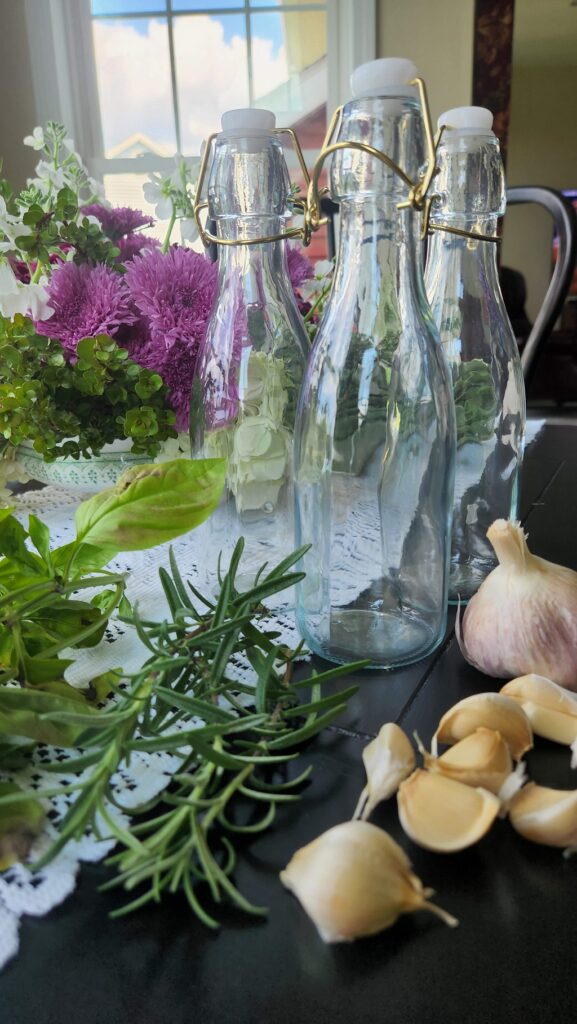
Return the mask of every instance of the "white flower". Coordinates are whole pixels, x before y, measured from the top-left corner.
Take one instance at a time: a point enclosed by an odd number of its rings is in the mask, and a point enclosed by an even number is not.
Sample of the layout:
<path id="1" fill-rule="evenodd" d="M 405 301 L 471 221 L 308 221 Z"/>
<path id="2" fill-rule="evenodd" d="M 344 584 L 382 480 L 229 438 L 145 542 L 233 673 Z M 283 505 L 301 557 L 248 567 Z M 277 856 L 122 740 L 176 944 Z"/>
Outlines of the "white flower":
<path id="1" fill-rule="evenodd" d="M 184 241 L 193 242 L 198 238 L 198 231 L 196 221 L 192 218 L 183 217 L 185 218 L 180 218 L 180 223 L 181 241 L 184 245 Z"/>
<path id="2" fill-rule="evenodd" d="M 42 159 L 36 166 L 37 179 L 32 182 L 41 188 L 47 184 L 51 184 L 55 189 L 59 190 L 67 185 L 67 176 L 65 170 L 61 167 L 56 167 L 51 163 Z"/>
<path id="3" fill-rule="evenodd" d="M 29 226 L 22 224 L 19 218 L 8 213 L 5 201 L 0 195 L 0 232 L 4 233 L 5 239 L 0 244 L 0 251 L 6 251 L 13 248 L 16 236 L 24 236 L 31 233 L 31 229 Z"/>
<path id="4" fill-rule="evenodd" d="M 331 276 L 334 269 L 334 264 L 332 260 L 321 260 L 316 262 L 314 269 L 315 277 L 317 279 L 329 278 Z"/>
<path id="5" fill-rule="evenodd" d="M 45 140 L 43 128 L 40 125 L 34 128 L 32 135 L 25 136 L 23 141 L 25 146 L 29 146 L 38 151 L 44 148 L 45 144 Z"/>
<path id="6" fill-rule="evenodd" d="M 51 315 L 53 311 L 49 304 L 49 297 L 45 286 L 47 278 L 42 278 L 35 284 L 24 284 L 18 280 L 9 264 L 5 261 L 0 264 L 0 313 L 7 318 L 12 318 L 18 313 L 25 315 L 30 314 L 33 319 L 43 319 Z"/>
<path id="7" fill-rule="evenodd" d="M 288 436 L 285 429 L 266 417 L 255 416 L 244 419 L 234 431 L 233 450 L 229 467 L 229 482 L 235 497 L 238 512 L 270 507 L 272 509 L 277 501 L 280 490 L 285 480 L 288 452 Z"/>
<path id="8" fill-rule="evenodd" d="M 330 260 L 321 260 L 316 263 L 314 267 L 314 277 L 303 282 L 299 289 L 300 294 L 304 300 L 313 303 L 329 287 L 334 269 L 334 263 Z"/>
<path id="9" fill-rule="evenodd" d="M 173 210 L 173 203 L 170 195 L 171 185 L 171 180 L 163 178 L 159 173 L 154 172 L 150 174 L 149 179 L 143 186 L 144 199 L 155 206 L 155 211 L 156 217 L 160 220 L 166 220 L 171 217 Z"/>

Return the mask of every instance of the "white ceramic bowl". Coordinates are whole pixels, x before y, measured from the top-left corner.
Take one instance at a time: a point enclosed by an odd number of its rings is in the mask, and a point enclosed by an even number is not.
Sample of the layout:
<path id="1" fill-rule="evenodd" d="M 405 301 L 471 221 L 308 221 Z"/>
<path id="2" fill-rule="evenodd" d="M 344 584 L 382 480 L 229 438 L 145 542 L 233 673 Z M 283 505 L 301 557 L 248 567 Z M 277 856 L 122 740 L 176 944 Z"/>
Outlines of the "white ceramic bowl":
<path id="1" fill-rule="evenodd" d="M 149 463 L 153 461 L 149 456 L 132 454 L 129 450 L 131 446 L 131 441 L 117 441 L 110 445 L 106 445 L 99 456 L 87 459 L 67 457 L 58 458 L 53 462 L 45 462 L 41 454 L 35 451 L 31 442 L 25 442 L 19 446 L 17 454 L 18 462 L 30 478 L 46 484 L 86 493 L 96 492 L 113 485 L 125 470 L 136 465 Z"/>

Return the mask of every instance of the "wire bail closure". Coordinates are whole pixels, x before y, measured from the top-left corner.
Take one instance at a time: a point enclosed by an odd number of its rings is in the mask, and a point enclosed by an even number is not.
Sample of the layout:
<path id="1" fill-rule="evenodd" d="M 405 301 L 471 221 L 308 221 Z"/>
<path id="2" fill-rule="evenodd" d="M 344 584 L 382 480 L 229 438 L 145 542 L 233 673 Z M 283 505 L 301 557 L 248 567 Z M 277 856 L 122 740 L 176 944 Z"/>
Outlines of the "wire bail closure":
<path id="1" fill-rule="evenodd" d="M 311 234 L 307 224 L 306 211 L 307 201 L 305 196 L 294 196 L 291 200 L 292 205 L 302 210 L 304 221 L 303 226 L 290 228 L 276 234 L 263 236 L 247 239 L 223 239 L 211 233 L 201 221 L 201 212 L 208 208 L 208 200 L 200 201 L 214 141 L 220 133 L 215 132 L 210 135 L 206 141 L 202 156 L 193 209 L 193 213 L 200 237 L 206 248 L 212 243 L 228 246 L 254 245 L 294 238 L 301 238 L 306 247 L 310 242 Z M 310 182 L 310 178 L 298 137 L 295 131 L 290 128 L 272 129 L 272 134 L 277 136 L 286 135 L 290 138 L 302 171 L 307 190 Z"/>

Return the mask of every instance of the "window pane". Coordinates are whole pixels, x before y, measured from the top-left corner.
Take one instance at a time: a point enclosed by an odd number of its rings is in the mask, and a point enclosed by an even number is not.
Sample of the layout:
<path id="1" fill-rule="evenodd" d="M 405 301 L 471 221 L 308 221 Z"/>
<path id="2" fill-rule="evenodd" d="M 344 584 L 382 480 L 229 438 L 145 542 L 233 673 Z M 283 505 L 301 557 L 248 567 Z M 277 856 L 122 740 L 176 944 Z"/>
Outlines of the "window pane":
<path id="1" fill-rule="evenodd" d="M 208 10 L 228 8 L 235 9 L 244 10 L 244 5 L 243 0 L 172 0 L 172 11 L 185 11 L 194 12 L 200 10 Z"/>
<path id="2" fill-rule="evenodd" d="M 252 60 L 255 105 L 271 109 L 276 113 L 279 126 L 306 124 L 313 116 L 318 122 L 318 111 L 326 104 L 327 90 L 326 33 L 326 15 L 324 11 L 298 11 L 297 12 L 251 14 Z M 323 116 L 318 145 L 322 140 L 325 115 Z"/>
<path id="3" fill-rule="evenodd" d="M 165 19 L 147 19 L 94 20 L 93 35 L 105 156 L 110 158 L 133 157 L 146 153 L 167 156 L 177 151 L 173 111 L 167 24 Z"/>
<path id="4" fill-rule="evenodd" d="M 213 16 L 202 15 L 177 17 L 174 22 L 174 38 L 182 149 L 185 154 L 199 154 L 201 142 L 211 133 L 220 129 L 220 117 L 224 110 L 249 105 L 248 67 L 245 22 L 243 14 Z"/>
<path id="5" fill-rule="evenodd" d="M 108 15 L 159 12 L 166 10 L 166 0 L 92 0 L 91 7 L 93 15 Z"/>

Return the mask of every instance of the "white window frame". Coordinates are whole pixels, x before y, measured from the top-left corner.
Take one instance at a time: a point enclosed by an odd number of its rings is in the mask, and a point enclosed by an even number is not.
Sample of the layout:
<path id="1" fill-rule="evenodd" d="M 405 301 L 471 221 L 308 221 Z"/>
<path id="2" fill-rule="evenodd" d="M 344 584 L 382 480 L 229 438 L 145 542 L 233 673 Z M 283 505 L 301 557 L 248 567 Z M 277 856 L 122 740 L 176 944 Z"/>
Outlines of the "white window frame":
<path id="1" fill-rule="evenodd" d="M 93 176 L 101 179 L 106 174 L 144 174 L 173 167 L 173 159 L 150 155 L 138 157 L 106 159 L 104 155 L 92 37 L 90 0 L 24 0 L 33 79 L 37 124 L 44 124 L 49 118 L 64 123 Z M 355 66 L 376 56 L 377 23 L 376 0 L 327 0 L 328 89 L 327 104 L 328 115 L 350 96 L 350 76 Z M 310 167 L 317 152 L 305 150 L 305 159 Z"/>

